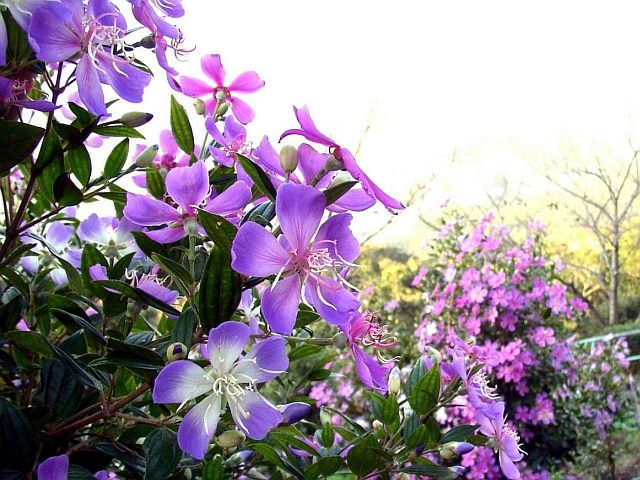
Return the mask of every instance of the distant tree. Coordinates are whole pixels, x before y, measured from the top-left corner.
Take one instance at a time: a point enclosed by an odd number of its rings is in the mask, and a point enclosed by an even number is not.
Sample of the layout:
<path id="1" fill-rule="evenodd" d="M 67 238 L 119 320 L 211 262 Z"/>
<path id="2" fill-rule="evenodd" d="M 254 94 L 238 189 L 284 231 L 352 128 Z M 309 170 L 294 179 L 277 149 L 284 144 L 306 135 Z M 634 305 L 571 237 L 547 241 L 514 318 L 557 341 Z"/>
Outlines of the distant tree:
<path id="1" fill-rule="evenodd" d="M 608 304 L 608 323 L 612 325 L 617 323 L 620 317 L 620 300 L 621 276 L 627 260 L 636 248 L 640 234 L 640 224 L 636 202 L 640 194 L 640 178 L 639 151 L 632 147 L 632 155 L 626 160 L 618 162 L 604 161 L 598 157 L 587 165 L 567 166 L 562 174 L 548 174 L 547 178 L 574 200 L 568 207 L 577 224 L 591 233 L 597 242 L 599 261 L 592 267 L 587 267 L 596 280 Z"/>

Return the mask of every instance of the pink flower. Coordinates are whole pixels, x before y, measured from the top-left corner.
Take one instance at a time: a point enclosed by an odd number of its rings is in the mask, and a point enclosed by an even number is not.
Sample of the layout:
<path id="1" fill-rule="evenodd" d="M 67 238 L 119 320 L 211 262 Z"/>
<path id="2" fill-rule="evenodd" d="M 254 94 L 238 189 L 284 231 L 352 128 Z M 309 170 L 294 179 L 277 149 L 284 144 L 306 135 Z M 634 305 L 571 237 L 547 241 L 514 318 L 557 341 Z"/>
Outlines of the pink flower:
<path id="1" fill-rule="evenodd" d="M 225 83 L 226 72 L 220 60 L 220 55 L 205 55 L 201 60 L 201 67 L 204 74 L 216 83 L 213 85 L 196 78 L 185 76 L 180 76 L 180 83 L 182 91 L 185 95 L 192 97 L 205 97 L 205 114 L 213 115 L 222 104 L 229 104 L 233 114 L 240 123 L 246 124 L 252 121 L 255 115 L 253 109 L 246 103 L 233 94 L 236 93 L 254 93 L 263 87 L 265 83 L 254 71 L 243 72 L 227 85 Z"/>
<path id="2" fill-rule="evenodd" d="M 516 432 L 509 427 L 506 423 L 506 417 L 504 417 L 504 402 L 496 402 L 498 414 L 495 418 L 488 418 L 482 411 L 478 411 L 477 419 L 480 426 L 479 431 L 490 439 L 487 445 L 491 446 L 498 453 L 500 467 L 505 477 L 511 480 L 522 478 L 514 462 L 520 461 L 523 457 L 523 453 L 519 445 L 519 437 Z"/>

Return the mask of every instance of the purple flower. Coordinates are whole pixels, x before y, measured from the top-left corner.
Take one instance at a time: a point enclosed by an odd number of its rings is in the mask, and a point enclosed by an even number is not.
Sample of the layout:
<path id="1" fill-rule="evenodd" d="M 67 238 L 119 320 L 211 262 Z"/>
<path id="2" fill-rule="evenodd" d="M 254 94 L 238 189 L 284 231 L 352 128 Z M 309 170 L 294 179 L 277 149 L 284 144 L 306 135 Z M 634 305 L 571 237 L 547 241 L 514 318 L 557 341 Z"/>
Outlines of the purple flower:
<path id="1" fill-rule="evenodd" d="M 342 270 L 348 267 L 359 253 L 359 245 L 349 228 L 352 217 L 348 214 L 339 214 L 332 217 L 319 227 L 325 209 L 325 196 L 312 187 L 304 185 L 284 184 L 279 187 L 276 202 L 276 213 L 283 236 L 278 240 L 262 226 L 254 222 L 247 222 L 240 227 L 232 245 L 232 267 L 242 274 L 259 277 L 277 276 L 272 285 L 262 293 L 262 312 L 265 320 L 274 331 L 283 334 L 290 334 L 295 323 L 299 304 L 303 295 L 306 302 L 314 307 L 322 317 L 334 324 L 348 323 L 352 313 L 359 308 L 360 302 L 345 286 Z M 335 277 L 324 275 L 325 271 Z"/>
<path id="2" fill-rule="evenodd" d="M 220 60 L 220 55 L 205 55 L 201 60 L 201 68 L 205 75 L 215 82 L 215 86 L 196 78 L 185 76 L 180 77 L 181 90 L 184 94 L 191 97 L 207 97 L 204 101 L 206 114 L 211 115 L 215 113 L 220 106 L 226 103 L 230 105 L 233 114 L 240 123 L 246 124 L 252 121 L 255 115 L 253 109 L 247 104 L 236 96 L 233 93 L 253 93 L 264 87 L 264 82 L 256 72 L 248 71 L 241 74 L 229 84 L 225 85 L 226 72 Z"/>
<path id="3" fill-rule="evenodd" d="M 497 409 L 495 418 L 490 418 L 484 415 L 482 411 L 477 411 L 477 421 L 480 426 L 479 431 L 490 439 L 487 445 L 494 448 L 498 454 L 500 467 L 504 475 L 509 479 L 519 479 L 521 475 L 514 463 L 523 459 L 523 454 L 519 445 L 519 438 L 516 432 L 511 429 L 506 423 L 504 415 L 505 402 L 496 402 Z"/>
<path id="4" fill-rule="evenodd" d="M 9 11 L 16 22 L 24 31 L 28 31 L 32 12 L 37 8 L 49 2 L 51 0 L 5 0 L 2 3 Z M 0 66 L 6 65 L 6 53 L 8 45 L 8 40 L 5 22 L 3 17 L 0 14 Z"/>
<path id="5" fill-rule="evenodd" d="M 238 322 L 228 321 L 210 330 L 206 351 L 211 367 L 203 368 L 188 360 L 179 360 L 165 366 L 156 379 L 153 391 L 153 400 L 157 403 L 179 403 L 181 408 L 185 403 L 202 395 L 208 395 L 185 415 L 178 429 L 178 442 L 181 449 L 197 459 L 202 459 L 214 434 L 221 414 L 228 404 L 233 419 L 239 429 L 249 437 L 258 440 L 264 438 L 268 432 L 282 421 L 282 412 L 256 391 L 256 385 L 275 378 L 286 370 L 288 365 L 284 339 L 280 337 L 270 337 L 257 343 L 242 357 L 242 353 L 250 338 L 250 327 Z"/>
<path id="6" fill-rule="evenodd" d="M 0 103 L 5 103 L 10 105 L 47 112 L 55 111 L 58 107 L 54 103 L 44 100 L 30 100 L 27 95 L 33 84 L 32 78 L 21 78 L 16 78 L 0 77 Z"/>
<path id="7" fill-rule="evenodd" d="M 124 55 L 124 37 L 127 30 L 125 19 L 111 3 L 100 0 L 89 0 L 86 7 L 81 0 L 66 0 L 60 3 L 49 2 L 44 6 L 36 9 L 33 14 L 29 32 L 37 58 L 46 62 L 60 62 L 71 59 L 77 63 L 75 72 L 80 98 L 90 112 L 96 115 L 107 115 L 101 83 L 110 85 L 121 99 L 131 102 L 141 102 L 143 90 L 150 82 L 152 75 L 133 66 L 133 58 Z"/>
<path id="8" fill-rule="evenodd" d="M 381 190 L 359 167 L 350 151 L 338 145 L 335 141 L 318 130 L 310 116 L 307 105 L 299 109 L 294 106 L 294 111 L 301 128 L 287 130 L 281 135 L 280 140 L 289 135 L 300 135 L 308 140 L 328 147 L 331 154 L 339 161 L 343 164 L 345 169 L 350 173 L 353 178 L 361 183 L 366 193 L 383 203 L 388 210 L 393 213 L 404 208 L 401 202 L 391 197 Z"/>
<path id="9" fill-rule="evenodd" d="M 69 472 L 69 457 L 66 455 L 61 455 L 48 458 L 38 466 L 37 475 L 38 480 L 67 480 Z M 118 478 L 109 476 L 106 471 L 103 470 L 95 473 L 94 477 L 99 480 L 106 480 L 109 478 Z"/>
<path id="10" fill-rule="evenodd" d="M 232 215 L 243 208 L 250 201 L 251 195 L 249 187 L 244 182 L 237 182 L 219 195 L 211 198 L 208 173 L 203 161 L 198 161 L 190 166 L 173 168 L 166 176 L 166 189 L 174 204 L 170 204 L 147 196 L 131 193 L 127 194 L 127 203 L 123 211 L 125 217 L 135 224 L 143 226 L 157 226 L 168 225 L 162 228 L 146 232 L 147 236 L 160 243 L 173 243 L 188 235 L 204 234 L 202 227 L 198 224 L 197 215 L 197 209 L 201 208 L 209 212 L 224 216 Z"/>
<path id="11" fill-rule="evenodd" d="M 120 258 L 131 252 L 135 252 L 134 258 L 140 258 L 144 256 L 137 246 L 134 238 L 132 232 L 140 228 L 131 222 L 125 217 L 119 219 L 116 217 L 99 217 L 93 212 L 89 217 L 81 222 L 77 231 L 78 236 L 81 240 L 99 245 L 107 258 Z"/>

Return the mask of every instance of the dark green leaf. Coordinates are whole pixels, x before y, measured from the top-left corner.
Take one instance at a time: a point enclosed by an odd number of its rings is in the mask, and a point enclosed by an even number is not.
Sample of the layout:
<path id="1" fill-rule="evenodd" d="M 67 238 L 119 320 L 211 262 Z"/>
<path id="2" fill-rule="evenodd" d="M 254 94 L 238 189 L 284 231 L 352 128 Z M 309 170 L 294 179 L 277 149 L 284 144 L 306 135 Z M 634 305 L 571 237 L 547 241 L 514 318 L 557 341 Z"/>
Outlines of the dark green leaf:
<path id="1" fill-rule="evenodd" d="M 239 161 L 245 171 L 254 182 L 255 185 L 270 201 L 275 202 L 276 198 L 276 191 L 268 175 L 257 165 L 248 158 L 237 153 L 238 162 Z"/>
<path id="2" fill-rule="evenodd" d="M 316 354 L 323 350 L 323 346 L 317 345 L 304 344 L 300 346 L 293 349 L 289 354 L 289 360 L 292 361 L 296 360 L 312 355 Z"/>
<path id="3" fill-rule="evenodd" d="M 366 476 L 378 468 L 380 461 L 380 449 L 378 444 L 372 436 L 368 436 L 355 444 L 349 451 L 346 458 L 348 466 L 352 472 L 358 476 Z"/>
<path id="4" fill-rule="evenodd" d="M 335 440 L 333 429 L 329 422 L 324 422 L 320 437 L 320 442 L 323 447 L 327 448 L 331 448 L 334 444 Z"/>
<path id="5" fill-rule="evenodd" d="M 71 464 L 70 463 L 67 480 L 95 480 L 96 477 L 87 470 L 77 465 Z"/>
<path id="6" fill-rule="evenodd" d="M 312 464 L 309 468 L 305 470 L 305 478 L 310 479 L 318 478 L 320 476 L 325 478 L 331 476 L 341 468 L 344 464 L 344 459 L 339 456 L 326 456 L 318 459 L 316 463 Z"/>
<path id="7" fill-rule="evenodd" d="M 97 117 L 91 114 L 85 109 L 81 107 L 77 104 L 73 102 L 68 102 L 68 106 L 72 113 L 74 114 L 80 125 L 85 126 L 89 125 L 94 122 Z"/>
<path id="8" fill-rule="evenodd" d="M 165 428 L 153 430 L 146 438 L 143 445 L 145 453 L 146 465 L 144 480 L 154 480 L 167 478 L 177 466 L 182 456 L 182 452 L 178 446 L 176 435 L 174 432 Z"/>
<path id="9" fill-rule="evenodd" d="M 216 457 L 211 461 L 204 464 L 202 468 L 202 480 L 224 480 L 224 469 L 221 457 Z"/>
<path id="10" fill-rule="evenodd" d="M 442 445 L 449 442 L 460 442 L 465 441 L 467 437 L 473 435 L 479 427 L 478 425 L 460 425 L 455 427 L 454 427 L 442 435 L 439 441 Z"/>
<path id="11" fill-rule="evenodd" d="M 91 159 L 88 150 L 81 142 L 79 145 L 68 150 L 66 154 L 66 158 L 73 173 L 84 188 L 89 182 L 91 175 Z"/>
<path id="12" fill-rule="evenodd" d="M 54 360 L 45 360 L 41 374 L 41 386 L 40 390 L 34 398 L 36 403 L 50 407 L 53 413 L 53 417 L 54 421 L 58 422 L 65 419 L 74 413 L 80 403 L 84 389 L 82 385 L 69 371 L 61 362 Z"/>
<path id="13" fill-rule="evenodd" d="M 211 251 L 204 270 L 201 281 L 198 302 L 199 317 L 203 328 L 208 330 L 231 318 L 240 303 L 241 293 L 241 276 L 231 268 L 231 260 L 229 252 L 214 245 Z"/>
<path id="14" fill-rule="evenodd" d="M 105 126 L 99 125 L 92 131 L 97 134 L 109 137 L 123 137 L 143 139 L 145 138 L 143 135 L 133 128 L 119 125 L 113 125 Z"/>
<path id="15" fill-rule="evenodd" d="M 63 173 L 55 179 L 53 187 L 54 199 L 62 206 L 72 206 L 77 205 L 83 201 L 83 195 L 81 191 L 71 179 L 69 173 Z"/>
<path id="16" fill-rule="evenodd" d="M 44 134 L 44 129 L 25 123 L 10 121 L 0 120 L 0 138 L 3 140 L 0 143 L 0 175 L 5 176 L 9 173 L 9 170 L 27 158 L 33 151 L 40 141 Z"/>
<path id="17" fill-rule="evenodd" d="M 164 178 L 156 168 L 152 165 L 148 165 L 146 169 L 146 183 L 147 189 L 152 196 L 157 199 L 162 199 L 164 196 L 166 191 Z"/>
<path id="18" fill-rule="evenodd" d="M 115 280 L 102 280 L 94 282 L 96 285 L 100 285 L 108 289 L 117 291 L 128 297 L 164 312 L 170 315 L 179 316 L 180 312 L 173 307 L 159 300 L 140 289 L 129 285 L 121 281 Z"/>
<path id="19" fill-rule="evenodd" d="M 34 463 L 37 449 L 34 435 L 31 427 L 23 413 L 19 410 L 10 402 L 4 398 L 0 398 L 0 464 L 5 468 L 14 468 L 26 472 L 30 471 Z"/>
<path id="20" fill-rule="evenodd" d="M 103 176 L 106 180 L 112 178 L 120 174 L 128 156 L 129 148 L 129 139 L 127 137 L 115 146 L 107 158 L 103 171 Z"/>
<path id="21" fill-rule="evenodd" d="M 60 138 L 66 141 L 71 149 L 83 144 L 83 140 L 82 133 L 78 128 L 73 125 L 64 124 L 54 119 L 52 125 L 54 130 Z"/>
<path id="22" fill-rule="evenodd" d="M 0 334 L 15 329 L 17 323 L 19 322 L 26 307 L 26 303 L 24 297 L 20 294 L 18 294 L 5 304 L 0 306 Z M 16 293 L 17 290 L 13 289 Z"/>
<path id="23" fill-rule="evenodd" d="M 408 400 L 415 412 L 421 415 L 428 413 L 437 405 L 440 391 L 440 369 L 437 363 L 413 386 L 410 397 L 408 395 Z"/>
<path id="24" fill-rule="evenodd" d="M 55 308 L 51 308 L 50 310 L 55 317 L 64 325 L 74 331 L 79 328 L 84 330 L 86 333 L 97 341 L 102 345 L 106 345 L 107 343 L 101 332 L 97 330 L 91 322 L 85 317 L 77 315 Z"/>
<path id="25" fill-rule="evenodd" d="M 172 331 L 171 338 L 172 342 L 178 342 L 184 344 L 188 351 L 191 347 L 193 339 L 193 334 L 197 325 L 197 316 L 193 309 L 189 307 L 190 308 L 185 308 L 177 321 Z"/>
<path id="26" fill-rule="evenodd" d="M 399 412 L 399 407 L 395 395 L 391 395 L 386 398 L 382 404 L 381 409 L 380 421 L 386 425 L 390 425 L 397 421 L 400 419 Z"/>
<path id="27" fill-rule="evenodd" d="M 423 359 L 419 358 L 414 365 L 409 374 L 404 389 L 406 396 L 409 397 L 412 395 L 414 387 L 418 382 L 426 373 L 426 370 Z"/>
<path id="28" fill-rule="evenodd" d="M 194 150 L 194 138 L 192 128 L 186 112 L 172 94 L 170 102 L 170 124 L 172 133 L 177 144 L 181 150 L 189 155 L 193 154 Z"/>
<path id="29" fill-rule="evenodd" d="M 34 331 L 27 331 L 15 330 L 6 333 L 5 336 L 13 343 L 23 348 L 46 357 L 52 357 L 53 353 L 46 340 L 41 333 Z"/>
<path id="30" fill-rule="evenodd" d="M 210 213 L 204 210 L 199 210 L 198 217 L 202 226 L 209 237 L 215 244 L 223 250 L 230 252 L 231 250 L 231 246 L 237 232 L 237 228 L 223 217 Z"/>
<path id="31" fill-rule="evenodd" d="M 142 452 L 138 453 L 132 451 L 131 447 L 124 449 L 110 443 L 100 443 L 95 445 L 95 448 L 113 458 L 115 458 L 134 471 L 139 473 L 141 477 L 145 467 L 143 459 Z"/>
<path id="32" fill-rule="evenodd" d="M 55 255 L 61 266 L 64 270 L 67 277 L 67 282 L 70 290 L 79 294 L 83 293 L 83 283 L 82 278 L 80 274 L 76 268 L 68 261 L 59 255 Z"/>
<path id="33" fill-rule="evenodd" d="M 137 245 L 147 256 L 151 257 L 155 253 L 167 258 L 168 254 L 167 247 L 163 244 L 158 243 L 151 239 L 145 234 L 142 232 L 134 231 L 130 233 L 132 233 Z"/>
<path id="34" fill-rule="evenodd" d="M 434 465 L 424 464 L 415 464 L 399 469 L 400 473 L 401 472 L 417 475 L 428 477 L 437 478 L 441 477 L 446 478 L 450 478 L 452 473 L 447 467 L 440 466 L 433 464 Z"/>
<path id="35" fill-rule="evenodd" d="M 156 254 L 151 255 L 152 260 L 171 276 L 176 283 L 176 287 L 184 297 L 189 297 L 191 294 L 191 288 L 195 282 L 189 271 L 177 262 L 169 258 Z"/>
<path id="36" fill-rule="evenodd" d="M 17 24 L 8 10 L 3 10 L 2 13 L 4 20 L 6 31 L 6 65 L 20 65 L 27 61 L 31 60 L 35 55 L 29 43 L 26 32 Z M 6 478 L 0 475 L 0 478 Z"/>
<path id="37" fill-rule="evenodd" d="M 61 348 L 50 344 L 50 346 L 56 356 L 64 365 L 74 377 L 83 384 L 94 389 L 102 390 L 103 385 L 96 375 L 91 370 L 84 366 L 83 367 Z"/>
<path id="38" fill-rule="evenodd" d="M 37 157 L 35 168 L 36 175 L 38 175 L 55 160 L 59 162 L 57 174 L 62 173 L 62 164 L 64 156 L 64 153 L 60 144 L 59 137 L 53 132 L 49 132 L 44 138 Z M 58 176 L 56 174 L 54 178 Z"/>
<path id="39" fill-rule="evenodd" d="M 353 181 L 348 181 L 339 184 L 333 187 L 328 189 L 323 192 L 325 196 L 326 200 L 326 206 L 332 204 L 349 191 L 352 187 L 359 182 Z"/>

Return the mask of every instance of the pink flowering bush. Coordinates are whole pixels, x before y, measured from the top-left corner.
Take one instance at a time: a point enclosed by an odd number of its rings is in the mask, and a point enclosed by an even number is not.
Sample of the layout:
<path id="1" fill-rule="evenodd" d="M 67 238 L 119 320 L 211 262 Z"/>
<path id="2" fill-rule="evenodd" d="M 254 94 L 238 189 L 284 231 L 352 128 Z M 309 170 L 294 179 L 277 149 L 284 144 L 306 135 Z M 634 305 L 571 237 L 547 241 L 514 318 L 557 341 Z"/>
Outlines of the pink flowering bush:
<path id="1" fill-rule="evenodd" d="M 427 297 L 423 318 L 416 331 L 420 354 L 433 358 L 433 354 L 447 349 L 453 332 L 474 342 L 473 355 L 486 370 L 488 381 L 496 387 L 491 393 L 505 400 L 509 423 L 519 434 L 527 457 L 518 464 L 525 478 L 549 478 L 550 472 L 584 452 L 587 438 L 594 440 L 594 432 L 601 434 L 610 426 L 622 400 L 624 382 L 615 388 L 597 348 L 588 354 L 577 344 L 568 327 L 571 323 L 579 322 L 587 307 L 581 300 L 571 297 L 557 276 L 563 265 L 545 258 L 543 251 L 543 227 L 537 223 L 530 224 L 528 233 L 522 242 L 514 243 L 506 227 L 495 224 L 491 215 L 474 225 L 455 213 L 442 221 L 442 228 L 429 246 L 431 260 L 417 275 L 414 284 L 425 290 Z M 460 408 L 443 410 L 438 419 L 444 426 L 478 422 L 478 414 L 470 389 L 456 401 Z M 476 450 L 463 458 L 462 465 L 470 468 L 467 478 L 502 478 L 494 459 L 481 450 Z M 605 363 L 621 380 L 624 367 L 624 352 L 618 347 L 607 353 Z M 608 396 L 599 391 L 607 384 Z"/>

